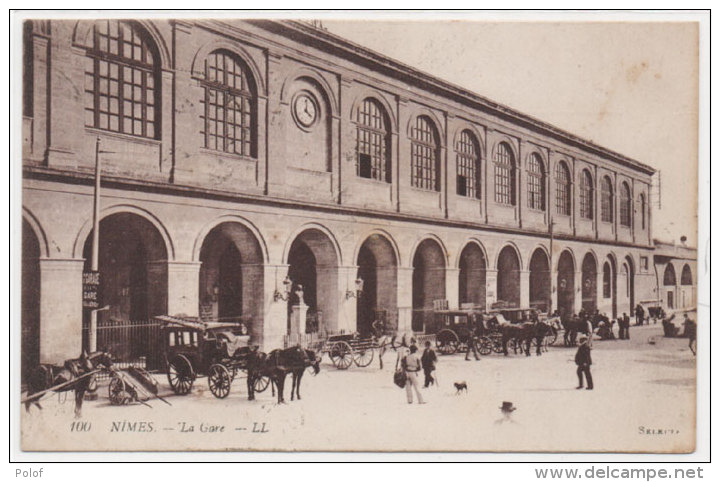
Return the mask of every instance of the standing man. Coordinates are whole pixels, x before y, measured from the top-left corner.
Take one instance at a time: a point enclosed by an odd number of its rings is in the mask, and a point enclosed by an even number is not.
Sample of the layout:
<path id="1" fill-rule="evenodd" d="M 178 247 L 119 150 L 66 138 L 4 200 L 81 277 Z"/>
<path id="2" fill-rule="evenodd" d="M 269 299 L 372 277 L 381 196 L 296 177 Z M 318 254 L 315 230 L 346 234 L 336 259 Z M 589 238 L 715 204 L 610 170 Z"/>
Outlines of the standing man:
<path id="1" fill-rule="evenodd" d="M 419 390 L 419 377 L 418 372 L 421 370 L 422 366 L 421 360 L 417 353 L 417 345 L 411 344 L 408 355 L 402 359 L 402 364 L 403 368 L 407 375 L 406 390 L 408 404 L 413 404 L 413 399 L 412 390 L 414 389 L 419 404 L 423 404 L 425 403 Z"/>
<path id="2" fill-rule="evenodd" d="M 689 341 L 689 347 L 694 356 L 696 354 L 696 335 L 697 327 L 695 321 L 691 320 L 685 312 L 684 317 L 684 334 L 688 337 Z"/>
<path id="3" fill-rule="evenodd" d="M 476 322 L 470 322 L 472 323 L 469 327 L 469 331 L 467 344 L 467 348 L 465 360 L 468 361 L 470 360 L 470 354 L 472 350 L 474 356 L 476 361 L 480 359 L 475 343 L 475 339 L 478 335 L 477 324 Z"/>
<path id="4" fill-rule="evenodd" d="M 437 357 L 435 351 L 431 348 L 431 344 L 428 340 L 425 343 L 425 348 L 423 354 L 421 358 L 421 362 L 424 373 L 424 388 L 428 388 L 431 384 L 435 384 L 435 380 L 432 376 L 432 372 L 436 369 L 435 365 L 437 361 Z"/>
<path id="5" fill-rule="evenodd" d="M 638 303 L 635 309 L 636 324 L 641 325 L 643 325 L 645 316 L 644 310 L 642 306 Z"/>
<path id="6" fill-rule="evenodd" d="M 630 317 L 624 311 L 622 319 L 625 329 L 625 339 L 629 340 L 630 338 L 629 333 L 630 321 Z"/>
<path id="7" fill-rule="evenodd" d="M 590 348 L 587 343 L 587 337 L 584 335 L 580 335 L 579 340 L 580 344 L 576 353 L 575 360 L 577 367 L 578 385 L 576 389 L 583 389 L 583 374 L 587 383 L 587 390 L 591 390 L 594 388 L 590 368 L 592 363 L 590 351 Z"/>

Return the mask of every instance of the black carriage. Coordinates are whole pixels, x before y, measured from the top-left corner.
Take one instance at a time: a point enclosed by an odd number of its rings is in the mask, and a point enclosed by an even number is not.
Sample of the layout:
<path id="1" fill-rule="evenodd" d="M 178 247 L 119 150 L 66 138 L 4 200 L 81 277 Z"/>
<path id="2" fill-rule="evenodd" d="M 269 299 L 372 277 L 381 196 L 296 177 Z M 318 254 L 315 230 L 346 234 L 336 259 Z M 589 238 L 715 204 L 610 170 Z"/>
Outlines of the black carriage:
<path id="1" fill-rule="evenodd" d="M 195 381 L 200 376 L 207 376 L 210 390 L 216 398 L 224 398 L 228 396 L 232 382 L 240 370 L 246 370 L 248 357 L 252 351 L 249 345 L 249 336 L 242 332 L 242 324 L 225 322 L 208 322 L 193 318 L 182 318 L 167 316 L 161 316 L 156 318 L 163 323 L 162 334 L 164 356 L 168 381 L 175 394 L 183 395 L 190 392 Z M 261 377 L 256 380 L 254 388 L 258 393 L 264 391 L 270 383 L 269 378 Z"/>
<path id="2" fill-rule="evenodd" d="M 436 348 L 440 354 L 449 355 L 469 349 L 471 343 L 475 343 L 476 350 L 485 356 L 492 351 L 492 345 L 488 339 L 483 336 L 473 337 L 473 328 L 477 327 L 480 334 L 485 331 L 482 311 L 475 308 L 464 308 L 459 310 L 441 309 L 435 309 L 433 323 L 425 333 L 435 335 Z"/>

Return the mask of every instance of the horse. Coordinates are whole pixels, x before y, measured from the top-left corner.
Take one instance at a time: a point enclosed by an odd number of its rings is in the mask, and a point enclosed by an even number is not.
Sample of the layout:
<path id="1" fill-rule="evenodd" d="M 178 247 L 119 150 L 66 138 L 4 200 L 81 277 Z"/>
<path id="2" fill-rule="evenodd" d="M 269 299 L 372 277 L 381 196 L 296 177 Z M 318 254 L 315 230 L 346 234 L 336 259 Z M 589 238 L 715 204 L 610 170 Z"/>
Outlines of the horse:
<path id="1" fill-rule="evenodd" d="M 563 340 L 565 346 L 575 346 L 578 332 L 584 334 L 587 336 L 591 336 L 587 321 L 578 319 L 563 320 L 564 336 Z"/>
<path id="2" fill-rule="evenodd" d="M 506 321 L 500 322 L 496 317 L 488 322 L 489 329 L 494 329 L 500 332 L 502 337 L 503 354 L 507 356 L 508 352 L 507 346 L 508 342 L 513 341 L 513 347 L 515 355 L 518 347 L 525 352 L 526 356 L 530 356 L 530 347 L 533 340 L 536 340 L 536 356 L 542 355 L 542 346 L 545 336 L 550 333 L 552 329 L 551 325 L 543 321 L 527 322 L 520 324 L 512 324 Z"/>
<path id="3" fill-rule="evenodd" d="M 278 403 L 284 403 L 284 383 L 288 374 L 292 374 L 293 378 L 291 400 L 294 400 L 295 393 L 300 400 L 300 386 L 302 377 L 307 367 L 313 367 L 313 374 L 319 373 L 320 358 L 316 356 L 315 352 L 297 346 L 286 349 L 277 349 L 267 354 L 254 350 L 248 357 L 248 377 L 247 381 L 248 387 L 248 400 L 254 400 L 254 383 L 260 377 L 265 376 L 269 377 L 271 382 L 278 392 Z"/>
<path id="4" fill-rule="evenodd" d="M 85 394 L 88 390 L 92 380 L 92 372 L 100 370 L 109 370 L 112 366 L 112 358 L 109 353 L 101 351 L 88 354 L 84 350 L 79 358 L 66 360 L 63 365 L 41 364 L 34 370 L 28 380 L 28 394 L 24 402 L 28 413 L 32 404 L 41 409 L 40 400 L 47 391 L 62 392 L 74 390 L 75 398 L 75 418 L 81 417 L 83 399 Z"/>

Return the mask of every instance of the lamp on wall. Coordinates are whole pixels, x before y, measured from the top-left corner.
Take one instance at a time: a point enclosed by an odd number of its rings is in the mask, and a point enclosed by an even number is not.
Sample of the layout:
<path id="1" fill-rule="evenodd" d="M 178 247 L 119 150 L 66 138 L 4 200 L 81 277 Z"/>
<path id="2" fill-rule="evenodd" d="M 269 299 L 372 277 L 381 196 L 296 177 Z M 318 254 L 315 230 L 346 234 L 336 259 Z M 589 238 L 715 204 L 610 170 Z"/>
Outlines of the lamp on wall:
<path id="1" fill-rule="evenodd" d="M 212 288 L 212 301 L 215 302 L 218 300 L 219 294 L 219 290 L 220 292 L 219 286 L 215 283 Z"/>
<path id="2" fill-rule="evenodd" d="M 283 283 L 284 291 L 283 293 L 279 292 L 276 287 L 273 296 L 275 302 L 282 300 L 283 301 L 288 301 L 291 290 L 292 284 L 292 280 L 287 275 L 282 283 Z"/>
<path id="3" fill-rule="evenodd" d="M 346 290 L 346 301 L 353 297 L 360 298 L 362 294 L 364 285 L 364 281 L 359 276 L 355 281 L 355 291 Z"/>

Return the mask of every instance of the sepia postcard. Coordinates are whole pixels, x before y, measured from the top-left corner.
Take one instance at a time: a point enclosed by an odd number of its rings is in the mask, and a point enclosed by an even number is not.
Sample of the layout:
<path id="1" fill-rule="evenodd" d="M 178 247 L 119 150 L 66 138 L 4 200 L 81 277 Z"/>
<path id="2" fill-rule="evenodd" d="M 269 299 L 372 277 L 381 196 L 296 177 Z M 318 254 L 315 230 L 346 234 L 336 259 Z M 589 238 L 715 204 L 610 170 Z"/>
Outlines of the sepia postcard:
<path id="1" fill-rule="evenodd" d="M 96 12 L 93 16 L 35 12 L 14 17 L 21 86 L 12 119 L 20 145 L 11 159 L 21 184 L 17 205 L 18 317 L 14 324 L 14 412 L 21 452 L 507 452 L 689 454 L 698 448 L 698 363 L 709 361 L 697 339 L 709 323 L 696 308 L 702 291 L 698 228 L 700 25 L 691 18 L 599 17 L 593 14 L 514 17 L 482 12 L 448 15 L 362 15 L 198 13 Z"/>

